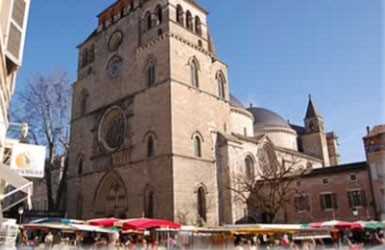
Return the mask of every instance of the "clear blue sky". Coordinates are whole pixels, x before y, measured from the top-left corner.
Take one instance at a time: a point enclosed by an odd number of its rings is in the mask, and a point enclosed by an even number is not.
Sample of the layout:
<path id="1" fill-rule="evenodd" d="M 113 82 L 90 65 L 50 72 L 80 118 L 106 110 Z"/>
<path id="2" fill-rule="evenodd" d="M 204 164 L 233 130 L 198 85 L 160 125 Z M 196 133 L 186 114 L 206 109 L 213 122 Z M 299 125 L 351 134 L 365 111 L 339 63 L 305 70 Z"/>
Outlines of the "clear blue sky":
<path id="1" fill-rule="evenodd" d="M 326 129 L 335 131 L 339 136 L 341 158 L 342 162 L 351 162 L 365 159 L 362 141 L 366 126 L 385 123 L 385 111 L 383 75 L 384 64 L 383 41 L 383 8 L 381 0 L 198 0 L 198 2 L 210 12 L 209 23 L 219 57 L 228 64 L 231 90 L 244 104 L 252 103 L 275 111 L 293 123 L 302 124 L 308 100 L 308 94 L 312 94 L 314 102 L 325 121 Z M 48 73 L 55 69 L 66 69 L 72 82 L 76 80 L 77 54 L 76 46 L 86 38 L 97 25 L 96 15 L 114 0 L 66 0 L 62 1 L 32 0 L 23 66 L 18 78 L 17 89 L 22 88 L 26 78 L 35 72 Z"/>

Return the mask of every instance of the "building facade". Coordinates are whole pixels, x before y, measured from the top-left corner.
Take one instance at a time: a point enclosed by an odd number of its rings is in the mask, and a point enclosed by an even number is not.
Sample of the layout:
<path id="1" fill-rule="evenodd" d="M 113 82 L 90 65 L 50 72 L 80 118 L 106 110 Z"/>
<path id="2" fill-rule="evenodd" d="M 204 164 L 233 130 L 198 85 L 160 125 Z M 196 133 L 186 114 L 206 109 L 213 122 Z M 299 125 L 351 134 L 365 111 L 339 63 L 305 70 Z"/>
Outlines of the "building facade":
<path id="1" fill-rule="evenodd" d="M 372 128 L 373 129 L 367 128 L 367 135 L 363 138 L 364 144 L 367 160 L 368 165 L 370 166 L 371 182 L 374 198 L 375 196 L 375 204 L 377 216 L 378 220 L 385 220 L 385 125 L 379 125 Z"/>
<path id="2" fill-rule="evenodd" d="M 334 166 L 326 168 L 315 169 L 301 178 L 295 183 L 296 189 L 291 202 L 287 207 L 286 214 L 288 223 L 303 223 L 320 221 L 339 220 L 345 221 L 372 220 L 376 218 L 375 202 L 372 190 L 368 164 L 365 162 L 358 162 L 356 163 Z"/>
<path id="3" fill-rule="evenodd" d="M 14 92 L 15 88 L 16 75 L 22 63 L 24 44 L 26 32 L 29 9 L 30 4 L 30 0 L 2 0 L 0 3 L 0 156 L 1 164 L 3 161 L 4 151 L 6 143 L 6 136 L 9 124 L 8 117 L 8 110 L 11 98 Z M 24 185 L 29 182 L 21 177 L 12 173 L 8 166 L 1 165 L 0 185 L 0 194 L 3 195 L 5 191 L 6 186 L 10 185 L 18 188 L 20 185 Z M 2 218 L 2 212 L 1 210 L 0 215 Z"/>
<path id="4" fill-rule="evenodd" d="M 67 211 L 69 216 L 85 219 L 110 216 L 128 218 L 143 216 L 177 221 L 185 224 L 212 225 L 235 222 L 247 214 L 246 204 L 238 199 L 237 195 L 229 189 L 240 176 L 263 173 L 271 161 L 287 164 L 295 163 L 298 168 L 317 169 L 338 163 L 337 136 L 333 133 L 326 133 L 323 120 L 310 97 L 303 126 L 290 124 L 277 114 L 267 109 L 252 107 L 246 108 L 229 93 L 228 68 L 217 56 L 207 21 L 207 12 L 193 0 L 160 0 L 154 1 L 120 0 L 111 5 L 98 16 L 98 27 L 79 47 L 78 78 L 74 86 L 69 162 Z"/>

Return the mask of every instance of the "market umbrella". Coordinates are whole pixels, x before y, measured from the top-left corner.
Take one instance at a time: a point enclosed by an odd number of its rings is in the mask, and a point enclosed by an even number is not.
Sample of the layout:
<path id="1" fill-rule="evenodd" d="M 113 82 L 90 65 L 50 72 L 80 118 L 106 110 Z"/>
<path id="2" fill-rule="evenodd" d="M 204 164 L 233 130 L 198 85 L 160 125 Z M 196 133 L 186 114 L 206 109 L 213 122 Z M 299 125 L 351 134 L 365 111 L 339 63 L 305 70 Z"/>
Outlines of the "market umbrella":
<path id="1" fill-rule="evenodd" d="M 352 228 L 356 228 L 356 226 L 357 224 L 361 226 L 361 228 L 370 229 L 376 230 L 379 229 L 385 228 L 385 224 L 381 222 L 375 221 L 356 221 L 352 227 Z"/>
<path id="2" fill-rule="evenodd" d="M 357 223 L 357 224 L 349 222 L 333 220 L 329 221 L 312 223 L 309 224 L 309 228 L 339 228 L 337 229 L 352 228 L 354 225 L 354 228 L 362 228 L 362 226 Z"/>
<path id="3" fill-rule="evenodd" d="M 90 225 L 96 226 L 109 227 L 114 227 L 114 223 L 119 221 L 121 219 L 113 218 L 99 218 L 101 219 L 96 219 L 88 220 L 86 223 Z"/>
<path id="4" fill-rule="evenodd" d="M 80 220 L 77 220 L 65 218 L 41 218 L 43 219 L 39 219 L 31 221 L 30 224 L 35 224 L 52 223 L 64 223 L 69 224 L 67 223 L 76 224 L 83 224 L 84 222 Z"/>
<path id="5" fill-rule="evenodd" d="M 122 229 L 141 230 L 149 228 L 155 228 L 164 227 L 180 229 L 181 225 L 170 221 L 154 219 L 142 218 L 138 218 L 140 219 L 131 219 L 119 221 L 114 224 L 114 226 L 124 228 Z"/>

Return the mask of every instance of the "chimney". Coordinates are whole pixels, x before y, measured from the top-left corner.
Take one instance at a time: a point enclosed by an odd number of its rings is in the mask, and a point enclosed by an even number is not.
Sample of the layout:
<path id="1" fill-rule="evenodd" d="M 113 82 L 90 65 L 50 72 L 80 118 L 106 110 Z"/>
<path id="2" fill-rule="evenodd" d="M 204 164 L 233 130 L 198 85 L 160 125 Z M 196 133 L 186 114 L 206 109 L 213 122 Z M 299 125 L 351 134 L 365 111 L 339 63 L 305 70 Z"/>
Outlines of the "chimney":
<path id="1" fill-rule="evenodd" d="M 370 133 L 370 127 L 368 126 L 366 127 L 367 133 L 368 136 Z"/>

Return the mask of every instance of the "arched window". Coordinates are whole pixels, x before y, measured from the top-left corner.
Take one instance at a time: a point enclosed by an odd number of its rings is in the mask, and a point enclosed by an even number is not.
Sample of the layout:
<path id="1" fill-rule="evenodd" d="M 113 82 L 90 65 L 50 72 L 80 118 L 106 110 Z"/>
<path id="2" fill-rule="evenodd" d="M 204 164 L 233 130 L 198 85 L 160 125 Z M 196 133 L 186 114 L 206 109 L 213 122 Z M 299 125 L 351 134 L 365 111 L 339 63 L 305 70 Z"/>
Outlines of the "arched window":
<path id="1" fill-rule="evenodd" d="M 201 24 L 200 18 L 197 16 L 195 18 L 195 31 L 198 35 L 202 35 Z"/>
<path id="2" fill-rule="evenodd" d="M 158 34 L 160 37 L 163 33 L 163 30 L 162 29 L 158 29 Z"/>
<path id="3" fill-rule="evenodd" d="M 151 61 L 148 66 L 147 73 L 147 80 L 148 86 L 151 86 L 155 84 L 155 64 Z"/>
<path id="4" fill-rule="evenodd" d="M 181 6 L 179 5 L 178 4 L 176 11 L 176 19 L 177 23 L 181 24 L 182 25 L 184 24 L 183 17 L 183 10 Z"/>
<path id="5" fill-rule="evenodd" d="M 247 156 L 245 159 L 245 173 L 248 178 L 253 178 L 254 176 L 254 166 L 253 161 L 250 156 Z"/>
<path id="6" fill-rule="evenodd" d="M 207 220 L 207 212 L 206 197 L 206 193 L 204 188 L 203 187 L 199 187 L 197 191 L 197 211 L 200 218 L 206 222 Z"/>
<path id="7" fill-rule="evenodd" d="M 148 157 L 152 157 L 154 154 L 155 149 L 154 140 L 153 136 L 149 136 L 147 142 L 147 155 Z"/>
<path id="8" fill-rule="evenodd" d="M 152 16 L 150 12 L 148 12 L 150 11 L 146 12 L 145 16 L 146 22 L 146 26 L 147 30 L 150 30 L 152 27 Z"/>
<path id="9" fill-rule="evenodd" d="M 154 218 L 154 193 L 152 189 L 149 185 L 146 185 L 144 193 L 144 216 L 147 218 Z"/>
<path id="10" fill-rule="evenodd" d="M 198 88 L 199 86 L 199 81 L 198 66 L 197 62 L 194 60 L 192 60 L 190 64 L 190 73 L 192 86 Z"/>
<path id="11" fill-rule="evenodd" d="M 186 14 L 186 26 L 189 30 L 193 30 L 193 19 L 192 15 L 190 11 L 187 11 Z"/>
<path id="12" fill-rule="evenodd" d="M 155 11 L 157 19 L 157 23 L 158 25 L 162 23 L 163 20 L 162 7 L 159 5 L 158 4 Z"/>
<path id="13" fill-rule="evenodd" d="M 82 58 L 82 67 L 85 67 L 88 63 L 88 50 L 86 47 L 83 51 Z"/>
<path id="14" fill-rule="evenodd" d="M 81 105 L 80 109 L 81 113 L 82 116 L 86 114 L 88 107 L 88 103 L 89 95 L 87 90 L 85 89 L 83 89 L 81 93 Z"/>
<path id="15" fill-rule="evenodd" d="M 195 136 L 194 141 L 194 154 L 196 157 L 200 157 L 202 156 L 201 149 L 201 141 L 199 137 L 197 136 Z"/>
<path id="16" fill-rule="evenodd" d="M 218 90 L 218 94 L 220 98 L 225 99 L 225 81 L 224 77 L 220 72 L 217 76 Z"/>

